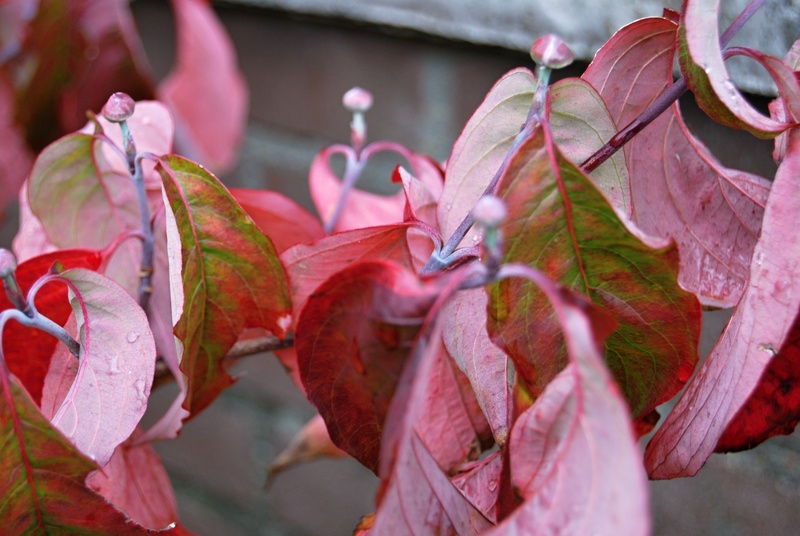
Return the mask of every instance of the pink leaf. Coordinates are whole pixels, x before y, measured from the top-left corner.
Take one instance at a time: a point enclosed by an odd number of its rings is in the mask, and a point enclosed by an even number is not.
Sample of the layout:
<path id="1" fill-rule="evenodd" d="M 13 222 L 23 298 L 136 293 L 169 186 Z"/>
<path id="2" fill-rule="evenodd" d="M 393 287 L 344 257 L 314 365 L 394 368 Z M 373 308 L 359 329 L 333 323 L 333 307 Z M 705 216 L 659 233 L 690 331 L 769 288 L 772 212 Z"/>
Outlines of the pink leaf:
<path id="1" fill-rule="evenodd" d="M 152 381 L 155 363 L 155 347 L 145 314 L 125 291 L 105 277 L 85 269 L 72 269 L 54 277 L 68 282 L 71 292 L 71 301 L 80 333 L 81 353 L 75 380 L 53 419 L 53 424 L 75 443 L 78 448 L 102 466 L 108 462 L 117 446 L 129 437 L 145 411 Z"/>
<path id="2" fill-rule="evenodd" d="M 755 389 L 764 371 L 785 343 L 800 306 L 800 286 L 791 283 L 800 276 L 800 238 L 796 231 L 800 226 L 800 195 L 796 178 L 800 170 L 800 132 L 794 129 L 791 133 L 789 150 L 777 173 L 767 205 L 763 226 L 750 269 L 750 279 L 743 297 L 723 334 L 674 409 L 649 444 L 646 455 L 646 465 L 652 478 L 663 479 L 694 475 L 709 457 L 727 426 Z"/>
<path id="3" fill-rule="evenodd" d="M 292 200 L 276 192 L 264 190 L 240 189 L 230 189 L 232 195 L 253 220 L 263 233 L 269 236 L 279 254 L 297 244 L 311 242 L 324 236 L 324 232 L 322 226 L 317 219 Z"/>
<path id="4" fill-rule="evenodd" d="M 483 459 L 462 467 L 462 471 L 451 479 L 453 483 L 469 501 L 483 513 L 492 523 L 496 523 L 496 513 L 499 485 L 502 477 L 503 461 L 502 451 L 498 450 Z"/>
<path id="5" fill-rule="evenodd" d="M 719 0 L 683 0 L 681 23 L 678 34 L 679 64 L 688 86 L 693 92 L 698 105 L 714 120 L 733 128 L 745 129 L 758 137 L 771 138 L 795 124 L 794 122 L 780 122 L 765 116 L 758 112 L 738 91 L 725 66 L 719 42 L 718 13 Z M 791 77 L 776 80 L 780 88 L 785 82 L 794 86 L 793 91 L 797 93 L 797 82 Z"/>
<path id="6" fill-rule="evenodd" d="M 486 310 L 488 299 L 484 288 L 461 291 L 448 300 L 442 311 L 443 334 L 445 347 L 459 367 L 468 377 L 478 402 L 491 427 L 495 439 L 500 446 L 505 444 L 510 426 L 511 404 L 508 380 L 508 357 L 503 351 L 492 343 L 486 330 Z"/>
<path id="7" fill-rule="evenodd" d="M 647 484 L 629 411 L 620 391 L 604 364 L 593 318 L 588 315 L 591 307 L 579 297 L 556 286 L 539 274 L 537 284 L 548 297 L 557 315 L 567 343 L 569 363 L 536 400 L 515 422 L 508 445 L 511 480 L 513 487 L 524 501 L 490 534 L 521 534 L 533 531 L 537 534 L 588 534 L 643 535 L 648 533 L 649 520 Z M 504 275 L 517 275 L 521 271 L 511 264 Z"/>
<path id="8" fill-rule="evenodd" d="M 175 13 L 177 33 L 177 65 L 170 74 L 159 86 L 158 95 L 169 104 L 177 119 L 176 140 L 180 153 L 217 171 L 223 171 L 233 165 L 246 120 L 248 95 L 246 84 L 236 65 L 235 51 L 231 42 L 209 4 L 203 0 L 171 0 Z"/>
<path id="9" fill-rule="evenodd" d="M 169 478 L 159 458 L 150 445 L 132 445 L 129 441 L 118 446 L 109 462 L 102 470 L 96 471 L 87 478 L 85 485 L 104 497 L 133 521 L 146 528 L 154 530 L 161 530 L 175 523 L 178 518 L 176 501 Z M 133 440 L 138 435 L 134 432 Z"/>
<path id="10" fill-rule="evenodd" d="M 533 97 L 536 82 L 531 72 L 520 67 L 505 74 L 491 89 L 465 126 L 454 146 L 446 168 L 446 178 L 438 209 L 438 219 L 442 236 L 449 237 L 472 208 L 500 167 L 527 116 Z M 462 243 L 473 245 L 477 230 L 473 228 Z"/>
<path id="11" fill-rule="evenodd" d="M 673 238 L 678 245 L 680 253 L 679 282 L 683 288 L 695 293 L 703 304 L 721 307 L 734 306 L 738 301 L 747 279 L 749 262 L 760 228 L 764 205 L 770 185 L 767 180 L 751 174 L 723 167 L 689 131 L 683 122 L 677 102 L 631 141 L 625 148 L 630 176 L 633 212 L 632 219 L 641 230 L 653 236 Z M 635 22 L 621 29 L 598 53 L 584 76 L 602 95 L 618 125 L 627 125 L 656 98 L 672 81 L 672 55 L 677 26 L 666 19 L 650 18 Z"/>
<path id="12" fill-rule="evenodd" d="M 378 508 L 370 534 L 374 535 L 415 534 L 475 534 L 486 530 L 492 525 L 491 521 L 463 495 L 444 473 L 433 454 L 448 448 L 446 444 L 452 436 L 447 433 L 442 440 L 436 433 L 436 421 L 431 417 L 447 418 L 448 410 L 441 404 L 432 404 L 445 378 L 440 374 L 449 367 L 447 354 L 441 351 L 441 330 L 436 326 L 429 335 L 424 333 L 416 340 L 388 416 L 382 442 L 380 473 L 382 483 L 378 498 Z M 455 419 L 450 430 L 460 429 Z"/>

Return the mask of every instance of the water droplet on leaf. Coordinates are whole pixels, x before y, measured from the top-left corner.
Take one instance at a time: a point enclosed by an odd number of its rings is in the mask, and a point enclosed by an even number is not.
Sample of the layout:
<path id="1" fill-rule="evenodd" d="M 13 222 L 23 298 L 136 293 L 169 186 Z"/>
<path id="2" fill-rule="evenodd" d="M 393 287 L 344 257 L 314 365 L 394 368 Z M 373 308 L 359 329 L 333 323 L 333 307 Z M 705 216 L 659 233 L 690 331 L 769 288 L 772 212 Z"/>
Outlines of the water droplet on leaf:
<path id="1" fill-rule="evenodd" d="M 139 337 L 139 334 L 134 332 L 128 332 L 126 335 L 126 339 L 128 343 L 133 343 L 137 341 Z"/>

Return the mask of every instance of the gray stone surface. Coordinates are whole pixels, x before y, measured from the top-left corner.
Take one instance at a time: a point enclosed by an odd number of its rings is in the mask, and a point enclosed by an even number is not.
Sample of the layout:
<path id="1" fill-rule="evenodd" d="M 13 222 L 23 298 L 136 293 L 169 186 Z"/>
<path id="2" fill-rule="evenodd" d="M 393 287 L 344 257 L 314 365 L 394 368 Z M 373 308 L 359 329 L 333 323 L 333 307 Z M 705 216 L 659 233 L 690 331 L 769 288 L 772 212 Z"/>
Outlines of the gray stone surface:
<path id="1" fill-rule="evenodd" d="M 661 15 L 663 7 L 680 10 L 681 0 L 635 0 L 631 1 L 609 0 L 227 0 L 232 3 L 257 6 L 323 17 L 335 17 L 416 31 L 447 38 L 523 51 L 528 51 L 533 40 L 542 34 L 557 33 L 564 38 L 579 58 L 589 61 L 601 45 L 619 28 L 641 17 Z M 767 2 L 735 39 L 733 43 L 755 48 L 782 58 L 794 41 L 800 37 L 800 0 L 772 0 Z M 731 68 L 732 75 L 741 89 L 755 93 L 772 94 L 774 90 L 770 80 L 754 62 L 735 60 Z M 724 29 L 749 0 L 726 0 L 721 2 L 720 25 Z"/>

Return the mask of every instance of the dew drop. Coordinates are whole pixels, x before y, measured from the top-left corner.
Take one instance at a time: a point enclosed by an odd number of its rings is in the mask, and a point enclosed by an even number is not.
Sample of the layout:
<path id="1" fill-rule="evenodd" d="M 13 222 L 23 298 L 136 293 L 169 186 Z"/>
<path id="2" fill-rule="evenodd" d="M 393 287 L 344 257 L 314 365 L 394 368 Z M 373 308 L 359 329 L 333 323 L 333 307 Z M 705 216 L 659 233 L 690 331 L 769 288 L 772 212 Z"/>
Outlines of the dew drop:
<path id="1" fill-rule="evenodd" d="M 497 481 L 495 480 L 490 480 L 488 483 L 488 485 L 490 492 L 494 492 L 496 490 L 497 486 Z"/>
<path id="2" fill-rule="evenodd" d="M 134 332 L 128 332 L 126 335 L 126 339 L 128 343 L 133 343 L 137 341 L 139 337 L 139 334 Z"/>
<path id="3" fill-rule="evenodd" d="M 450 211 L 452 209 L 452 205 L 450 204 L 446 204 L 445 206 L 445 210 L 448 211 Z"/>

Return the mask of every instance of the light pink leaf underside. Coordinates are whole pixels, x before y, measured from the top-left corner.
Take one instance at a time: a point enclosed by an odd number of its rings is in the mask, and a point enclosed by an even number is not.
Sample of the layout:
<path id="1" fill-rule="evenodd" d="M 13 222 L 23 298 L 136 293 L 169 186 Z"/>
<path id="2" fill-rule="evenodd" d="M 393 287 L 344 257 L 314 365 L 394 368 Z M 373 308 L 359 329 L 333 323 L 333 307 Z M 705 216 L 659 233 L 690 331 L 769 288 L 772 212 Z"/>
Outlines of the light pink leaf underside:
<path id="1" fill-rule="evenodd" d="M 80 335 L 81 355 L 74 382 L 52 421 L 83 452 L 103 466 L 108 462 L 117 446 L 129 437 L 145 411 L 152 383 L 155 363 L 155 347 L 145 314 L 126 292 L 107 278 L 88 270 L 74 269 L 62 273 L 58 277 L 72 282 L 71 299 Z"/>
<path id="2" fill-rule="evenodd" d="M 694 475 L 710 456 L 727 425 L 750 396 L 773 355 L 781 348 L 796 318 L 800 304 L 800 286 L 796 282 L 800 276 L 800 202 L 797 177 L 800 172 L 800 134 L 794 130 L 790 136 L 790 148 L 777 173 L 765 214 L 764 223 L 750 269 L 750 279 L 741 301 L 723 334 L 674 409 L 651 441 L 646 454 L 646 464 L 651 477 L 662 479 Z"/>
<path id="3" fill-rule="evenodd" d="M 461 291 L 448 300 L 442 311 L 443 335 L 445 347 L 454 360 L 469 379 L 479 404 L 491 427 L 496 441 L 501 445 L 505 444 L 510 426 L 509 420 L 511 403 L 508 380 L 508 358 L 504 352 L 490 341 L 486 328 L 486 310 L 488 299 L 484 288 Z"/>
<path id="4" fill-rule="evenodd" d="M 681 254 L 679 281 L 682 287 L 694 292 L 705 305 L 728 307 L 737 303 L 746 281 L 750 259 L 760 228 L 764 203 L 769 191 L 769 181 L 752 174 L 723 167 L 687 129 L 676 103 L 624 147 L 631 180 L 632 218 L 641 230 L 652 236 L 675 239 Z M 672 56 L 677 25 L 665 19 L 651 18 L 635 22 L 623 28 L 600 50 L 583 77 L 599 90 L 618 126 L 625 126 L 641 112 L 668 86 L 672 78 Z"/>
<path id="5" fill-rule="evenodd" d="M 471 210 L 498 170 L 526 119 L 531 104 L 536 83 L 533 75 L 528 69 L 518 68 L 507 73 L 492 87 L 481 104 L 468 121 L 456 142 L 446 167 L 445 184 L 438 208 L 438 218 L 441 235 L 447 239 Z M 473 245 L 477 230 L 473 228 L 465 237 L 463 244 Z"/>

